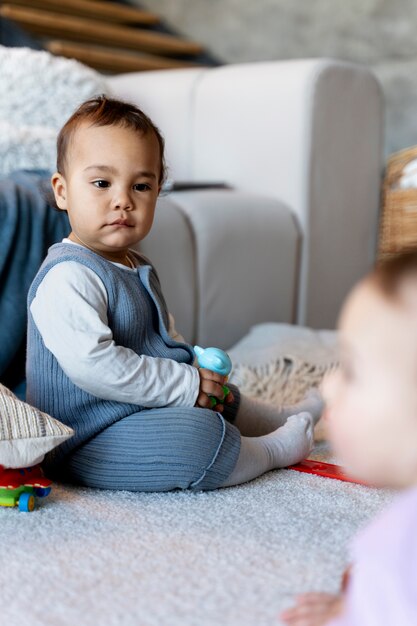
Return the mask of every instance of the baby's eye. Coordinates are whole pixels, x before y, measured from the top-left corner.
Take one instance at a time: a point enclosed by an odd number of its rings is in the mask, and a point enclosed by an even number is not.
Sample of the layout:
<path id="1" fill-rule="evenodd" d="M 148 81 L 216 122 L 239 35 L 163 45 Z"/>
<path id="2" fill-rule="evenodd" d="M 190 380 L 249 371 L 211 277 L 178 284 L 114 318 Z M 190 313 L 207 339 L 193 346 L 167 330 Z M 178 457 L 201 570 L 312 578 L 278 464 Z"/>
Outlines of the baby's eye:
<path id="1" fill-rule="evenodd" d="M 145 183 L 138 183 L 133 186 L 133 188 L 135 191 L 139 191 L 141 192 L 151 190 L 151 186 Z"/>
<path id="2" fill-rule="evenodd" d="M 98 179 L 100 180 L 93 181 L 93 183 L 96 187 L 101 188 L 106 188 L 111 184 L 107 181 L 102 179 Z"/>

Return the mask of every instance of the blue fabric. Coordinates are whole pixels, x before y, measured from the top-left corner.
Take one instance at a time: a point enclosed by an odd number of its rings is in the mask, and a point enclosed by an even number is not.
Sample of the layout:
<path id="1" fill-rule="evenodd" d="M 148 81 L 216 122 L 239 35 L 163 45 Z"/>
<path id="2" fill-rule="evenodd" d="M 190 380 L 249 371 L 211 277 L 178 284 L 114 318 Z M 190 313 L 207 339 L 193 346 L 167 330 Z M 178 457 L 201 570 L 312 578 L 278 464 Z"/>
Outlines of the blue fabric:
<path id="1" fill-rule="evenodd" d="M 75 261 L 93 270 L 104 284 L 108 298 L 107 317 L 115 343 L 130 349 L 136 353 L 154 357 L 169 358 L 181 363 L 192 364 L 194 357 L 193 348 L 187 344 L 177 342 L 168 335 L 168 313 L 161 291 L 157 274 L 151 265 L 142 265 L 134 272 L 129 272 L 86 248 L 66 243 L 58 243 L 51 247 L 29 290 L 28 309 L 40 284 L 52 267 L 61 262 Z M 59 463 L 65 455 L 113 423 L 144 408 L 136 404 L 107 400 L 98 397 L 78 387 L 65 373 L 54 356 L 46 347 L 29 310 L 28 313 L 28 337 L 26 370 L 28 403 L 51 415 L 74 429 L 76 434 L 53 451 L 54 460 Z"/>
<path id="2" fill-rule="evenodd" d="M 50 174 L 42 169 L 38 171 L 19 171 L 0 181 L 0 363 L 0 381 L 24 399 L 25 387 L 24 382 L 25 370 L 27 313 L 26 301 L 29 288 L 50 246 L 69 234 L 70 230 L 68 218 L 65 212 L 55 210 L 47 196 L 48 191 L 51 199 Z"/>
<path id="3" fill-rule="evenodd" d="M 240 402 L 239 390 L 233 385 L 229 385 L 235 396 L 234 403 L 225 407 L 223 415 L 208 409 L 189 407 L 173 407 L 146 409 L 126 417 L 105 429 L 68 456 L 64 464 L 51 473 L 45 465 L 46 472 L 52 477 L 89 487 L 115 490 L 122 489 L 134 491 L 159 492 L 177 489 L 189 489 L 195 491 L 216 489 L 224 483 L 235 467 L 240 450 L 240 433 L 233 424 Z"/>

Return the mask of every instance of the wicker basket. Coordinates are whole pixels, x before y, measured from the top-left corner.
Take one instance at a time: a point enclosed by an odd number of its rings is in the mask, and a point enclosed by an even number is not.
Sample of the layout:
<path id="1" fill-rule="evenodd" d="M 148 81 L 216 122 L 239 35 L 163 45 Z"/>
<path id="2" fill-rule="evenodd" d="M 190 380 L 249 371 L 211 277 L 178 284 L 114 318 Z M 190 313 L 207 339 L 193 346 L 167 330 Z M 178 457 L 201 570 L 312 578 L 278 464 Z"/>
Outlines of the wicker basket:
<path id="1" fill-rule="evenodd" d="M 417 247 L 417 188 L 401 189 L 398 185 L 405 166 L 411 161 L 417 158 L 417 145 L 393 154 L 388 160 L 383 185 L 382 196 L 383 202 L 379 241 L 379 256 L 384 257 L 394 255 L 407 248 Z"/>

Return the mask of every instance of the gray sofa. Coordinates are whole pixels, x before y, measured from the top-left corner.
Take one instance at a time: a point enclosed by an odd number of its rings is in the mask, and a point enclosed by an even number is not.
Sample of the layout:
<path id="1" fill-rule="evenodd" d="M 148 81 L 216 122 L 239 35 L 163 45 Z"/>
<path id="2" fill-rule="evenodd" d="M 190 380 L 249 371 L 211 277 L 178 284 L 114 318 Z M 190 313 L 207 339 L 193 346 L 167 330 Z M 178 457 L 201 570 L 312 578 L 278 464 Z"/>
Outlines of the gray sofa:
<path id="1" fill-rule="evenodd" d="M 138 247 L 154 261 L 179 331 L 191 342 L 230 347 L 258 322 L 296 323 L 317 328 L 334 328 L 340 304 L 353 283 L 369 269 L 375 257 L 382 155 L 382 97 L 376 78 L 363 67 L 330 60 L 298 60 L 206 68 L 126 74 L 106 78 L 109 93 L 137 103 L 156 121 L 165 136 L 171 178 L 182 181 L 223 182 L 232 188 L 175 192 L 159 200 L 154 229 Z"/>

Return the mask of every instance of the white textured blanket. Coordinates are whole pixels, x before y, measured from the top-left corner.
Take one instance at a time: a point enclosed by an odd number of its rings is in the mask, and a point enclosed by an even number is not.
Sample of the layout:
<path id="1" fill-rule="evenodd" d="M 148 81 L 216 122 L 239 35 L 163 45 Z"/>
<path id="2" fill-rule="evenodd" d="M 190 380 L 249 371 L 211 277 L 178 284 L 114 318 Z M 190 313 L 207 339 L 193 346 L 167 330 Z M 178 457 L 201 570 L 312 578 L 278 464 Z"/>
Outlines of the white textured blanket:
<path id="1" fill-rule="evenodd" d="M 57 132 L 79 104 L 90 97 L 107 91 L 106 82 L 102 75 L 74 60 L 56 57 L 45 51 L 39 51 L 26 48 L 11 48 L 0 45 L 0 130 L 0 175 L 6 175 L 13 171 L 23 169 L 46 169 L 51 171 L 55 170 Z"/>
<path id="2" fill-rule="evenodd" d="M 337 332 L 324 330 L 318 331 L 307 328 L 285 324 L 265 323 L 253 327 L 248 334 L 229 351 L 234 366 L 230 380 L 239 386 L 241 391 L 252 397 L 258 397 L 277 405 L 293 404 L 301 400 L 311 387 L 320 385 L 325 374 L 337 367 L 338 358 L 337 349 Z M 326 432 L 321 419 L 315 429 L 315 441 L 325 440 Z"/>

